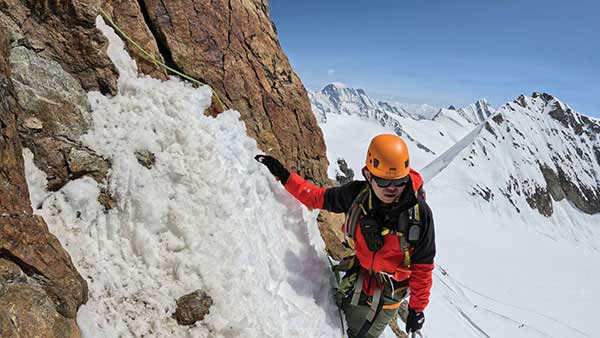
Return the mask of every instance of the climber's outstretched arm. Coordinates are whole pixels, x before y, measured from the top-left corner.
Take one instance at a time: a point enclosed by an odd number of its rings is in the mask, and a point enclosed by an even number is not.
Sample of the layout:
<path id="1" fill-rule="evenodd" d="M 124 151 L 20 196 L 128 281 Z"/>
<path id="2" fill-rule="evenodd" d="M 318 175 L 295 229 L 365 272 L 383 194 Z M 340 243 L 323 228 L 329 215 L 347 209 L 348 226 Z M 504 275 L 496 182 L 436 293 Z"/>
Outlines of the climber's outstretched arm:
<path id="1" fill-rule="evenodd" d="M 364 186 L 364 182 L 354 181 L 342 186 L 325 188 L 311 184 L 296 173 L 290 173 L 279 161 L 272 157 L 267 155 L 256 155 L 256 160 L 265 165 L 274 176 L 284 185 L 285 189 L 293 195 L 299 201 L 309 208 L 327 210 L 332 212 L 341 213 L 345 212 L 349 209 L 354 198 L 357 192 Z"/>

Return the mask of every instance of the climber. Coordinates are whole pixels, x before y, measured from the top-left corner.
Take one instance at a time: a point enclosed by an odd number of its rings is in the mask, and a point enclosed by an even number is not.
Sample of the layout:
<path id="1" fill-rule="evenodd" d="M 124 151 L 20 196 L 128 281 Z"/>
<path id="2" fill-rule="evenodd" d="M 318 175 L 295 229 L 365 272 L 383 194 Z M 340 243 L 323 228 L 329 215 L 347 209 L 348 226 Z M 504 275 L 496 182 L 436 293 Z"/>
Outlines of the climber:
<path id="1" fill-rule="evenodd" d="M 378 338 L 391 319 L 395 317 L 402 302 L 409 293 L 408 315 L 406 321 L 406 331 L 409 335 L 420 330 L 424 322 L 424 309 L 428 304 L 432 281 L 433 261 L 435 254 L 434 227 L 431 210 L 423 198 L 422 180 L 419 174 L 410 168 L 408 149 L 401 137 L 391 134 L 382 134 L 373 138 L 367 152 L 365 166 L 361 171 L 366 181 L 353 181 L 339 187 L 325 188 L 312 185 L 295 173 L 291 173 L 275 158 L 265 155 L 258 155 L 254 158 L 267 167 L 292 195 L 309 208 L 316 208 L 338 213 L 346 213 L 346 220 L 343 227 L 346 238 L 345 244 L 354 250 L 355 255 L 343 262 L 345 273 L 336 294 L 348 323 L 348 334 L 350 338 Z"/>

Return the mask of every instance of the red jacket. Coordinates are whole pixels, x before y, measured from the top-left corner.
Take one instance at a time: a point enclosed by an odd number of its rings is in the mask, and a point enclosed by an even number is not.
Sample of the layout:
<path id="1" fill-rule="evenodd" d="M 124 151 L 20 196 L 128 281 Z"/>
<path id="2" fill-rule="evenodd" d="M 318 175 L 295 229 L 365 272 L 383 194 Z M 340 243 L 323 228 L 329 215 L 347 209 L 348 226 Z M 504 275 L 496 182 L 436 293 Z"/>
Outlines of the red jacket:
<path id="1" fill-rule="evenodd" d="M 404 253 L 401 248 L 398 236 L 391 234 L 384 236 L 384 246 L 376 252 L 370 252 L 358 225 L 354 235 L 355 250 L 358 260 L 364 269 L 387 273 L 393 275 L 396 281 L 401 282 L 408 280 L 410 295 L 409 307 L 417 311 L 423 311 L 428 303 L 432 283 L 433 259 L 435 255 L 435 246 L 433 220 L 430 208 L 422 198 L 417 199 L 415 192 L 421 189 L 422 183 L 421 177 L 416 171 L 410 170 L 412 184 L 407 187 L 401 196 L 398 206 L 403 210 L 408 209 L 419 203 L 421 226 L 421 235 L 419 241 L 410 247 L 411 268 L 404 267 Z M 340 187 L 326 188 L 315 186 L 294 173 L 290 177 L 284 186 L 292 195 L 309 208 L 317 208 L 339 213 L 348 211 L 352 203 L 358 194 L 366 185 L 366 181 L 354 181 Z M 363 286 L 363 292 L 372 296 L 376 283 L 368 283 L 367 277 Z"/>

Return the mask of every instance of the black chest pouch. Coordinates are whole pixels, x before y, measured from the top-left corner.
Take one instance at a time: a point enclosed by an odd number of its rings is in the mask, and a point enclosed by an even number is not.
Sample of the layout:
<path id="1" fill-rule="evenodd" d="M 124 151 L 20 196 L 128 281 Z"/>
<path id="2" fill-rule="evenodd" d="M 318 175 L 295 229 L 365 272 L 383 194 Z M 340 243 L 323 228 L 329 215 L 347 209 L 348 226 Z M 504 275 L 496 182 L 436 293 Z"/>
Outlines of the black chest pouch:
<path id="1" fill-rule="evenodd" d="M 408 234 L 408 239 L 407 239 L 409 243 L 414 245 L 415 244 L 419 241 L 420 237 L 420 226 L 417 224 L 413 224 L 409 227 Z"/>
<path id="2" fill-rule="evenodd" d="M 381 235 L 382 230 L 378 223 L 376 219 L 368 216 L 360 220 L 360 229 L 369 250 L 375 252 L 382 248 L 384 244 L 384 239 L 382 233 Z"/>
<path id="3" fill-rule="evenodd" d="M 420 224 L 411 213 L 415 211 L 411 210 L 406 210 L 400 214 L 398 220 L 397 231 L 402 233 L 405 237 L 408 243 L 415 245 L 419 241 L 421 229 Z"/>

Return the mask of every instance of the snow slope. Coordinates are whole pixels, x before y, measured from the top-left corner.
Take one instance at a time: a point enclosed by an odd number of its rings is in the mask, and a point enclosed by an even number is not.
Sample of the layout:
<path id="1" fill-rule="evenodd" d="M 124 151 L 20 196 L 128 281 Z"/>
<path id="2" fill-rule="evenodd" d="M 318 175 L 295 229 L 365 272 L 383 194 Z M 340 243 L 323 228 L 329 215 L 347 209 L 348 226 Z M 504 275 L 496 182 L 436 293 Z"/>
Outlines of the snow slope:
<path id="1" fill-rule="evenodd" d="M 23 151 L 33 207 L 46 221 L 50 229 L 61 241 L 90 287 L 89 301 L 79 310 L 77 320 L 84 338 L 103 337 L 332 337 L 341 335 L 338 312 L 329 295 L 329 266 L 324 257 L 324 246 L 317 230 L 315 213 L 310 213 L 290 196 L 253 157 L 259 152 L 254 140 L 247 137 L 238 112 L 228 111 L 213 119 L 202 114 L 210 103 L 211 91 L 206 87 L 196 89 L 175 78 L 163 82 L 147 77 L 138 77 L 133 62 L 123 50 L 123 44 L 99 17 L 96 24 L 110 39 L 109 55 L 120 71 L 118 96 L 106 97 L 96 92 L 88 93 L 93 112 L 93 128 L 83 138 L 84 143 L 110 160 L 112 165 L 107 188 L 117 201 L 117 207 L 105 213 L 97 201 L 100 186 L 90 178 L 82 178 L 71 182 L 57 192 L 45 191 L 45 174 L 37 169 L 28 150 Z M 206 289 L 215 302 L 206 319 L 190 327 L 179 326 L 171 316 L 175 309 L 176 298 L 200 288 Z M 156 164 L 149 170 L 138 163 L 133 153 L 137 150 L 148 150 L 156 155 Z"/>

